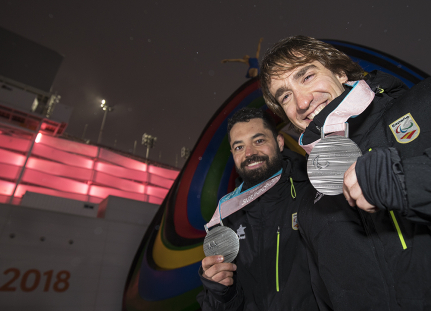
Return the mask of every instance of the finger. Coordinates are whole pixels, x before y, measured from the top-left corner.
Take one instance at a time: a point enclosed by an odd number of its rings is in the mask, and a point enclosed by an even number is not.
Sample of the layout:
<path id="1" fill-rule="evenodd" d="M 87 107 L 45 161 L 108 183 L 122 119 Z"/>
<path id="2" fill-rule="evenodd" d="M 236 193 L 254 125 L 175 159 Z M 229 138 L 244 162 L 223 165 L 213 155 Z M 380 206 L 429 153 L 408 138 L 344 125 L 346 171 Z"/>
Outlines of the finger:
<path id="1" fill-rule="evenodd" d="M 217 274 L 221 272 L 231 272 L 236 271 L 236 265 L 231 263 L 219 263 L 212 266 L 204 272 L 204 274 L 207 278 L 211 278 L 211 279 Z"/>
<path id="2" fill-rule="evenodd" d="M 212 255 L 214 256 L 209 256 L 204 258 L 202 261 L 202 267 L 204 271 L 205 271 L 215 264 L 223 262 L 224 259 L 223 256 L 219 255 Z"/>
<path id="3" fill-rule="evenodd" d="M 373 213 L 377 211 L 377 207 L 371 204 L 367 201 L 363 195 L 361 195 L 356 201 L 356 203 L 357 207 L 367 212 Z"/>
<path id="4" fill-rule="evenodd" d="M 226 279 L 233 279 L 233 272 L 229 271 L 223 271 L 214 275 L 211 279 L 216 282 L 221 283 Z"/>
<path id="5" fill-rule="evenodd" d="M 357 182 L 357 179 L 355 169 L 356 162 L 355 162 L 348 168 L 344 174 L 343 186 L 344 185 L 345 185 L 349 188 L 350 187 L 355 183 Z"/>
<path id="6" fill-rule="evenodd" d="M 344 184 L 343 185 L 343 193 L 347 201 L 350 206 L 354 207 L 355 205 L 356 204 L 354 198 L 353 200 L 350 194 L 349 188 Z"/>
<path id="7" fill-rule="evenodd" d="M 348 188 L 349 194 L 352 199 L 356 201 L 362 196 L 363 196 L 362 189 L 361 189 L 359 184 L 357 182 L 350 187 Z"/>
<path id="8" fill-rule="evenodd" d="M 230 286 L 234 284 L 234 281 L 232 277 L 228 277 L 230 278 L 226 278 L 219 282 L 217 283 L 219 283 L 226 286 Z"/>

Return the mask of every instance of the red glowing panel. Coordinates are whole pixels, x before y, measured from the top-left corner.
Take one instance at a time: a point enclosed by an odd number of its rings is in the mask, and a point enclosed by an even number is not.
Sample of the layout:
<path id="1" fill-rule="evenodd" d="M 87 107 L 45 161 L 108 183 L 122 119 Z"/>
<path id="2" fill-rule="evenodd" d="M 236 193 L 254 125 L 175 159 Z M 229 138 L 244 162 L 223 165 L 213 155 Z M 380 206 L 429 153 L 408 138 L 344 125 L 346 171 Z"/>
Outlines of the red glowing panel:
<path id="1" fill-rule="evenodd" d="M 2 180 L 0 180 L 0 195 L 4 195 L 8 196 L 12 195 L 13 189 L 14 191 L 15 183 Z"/>
<path id="2" fill-rule="evenodd" d="M 155 196 L 160 198 L 164 198 L 167 194 L 169 190 L 162 188 L 157 187 L 148 185 L 147 187 L 146 185 L 146 192 L 148 195 Z"/>
<path id="3" fill-rule="evenodd" d="M 99 158 L 118 165 L 132 169 L 140 171 L 146 171 L 146 164 L 126 157 L 107 150 L 101 148 L 100 151 Z"/>
<path id="4" fill-rule="evenodd" d="M 101 203 L 104 199 L 96 197 L 90 196 L 89 197 L 88 203 L 89 202 L 97 204 Z"/>
<path id="5" fill-rule="evenodd" d="M 57 149 L 86 156 L 91 157 L 97 157 L 97 147 L 89 145 L 82 143 L 74 142 L 72 141 L 46 135 L 42 135 L 40 142 L 41 143 Z"/>
<path id="6" fill-rule="evenodd" d="M 147 174 L 146 172 L 134 170 L 114 165 L 103 162 L 97 162 L 95 165 L 95 170 L 98 171 L 112 175 L 117 177 L 140 181 L 145 182 L 147 182 Z"/>
<path id="7" fill-rule="evenodd" d="M 5 149 L 10 149 L 23 152 L 27 152 L 30 146 L 31 141 L 23 139 L 9 136 L 5 135 L 0 135 L 0 147 L 7 148 Z"/>
<path id="8" fill-rule="evenodd" d="M 2 195 L 0 195 L 0 203 L 9 203 L 10 199 L 10 196 Z"/>
<path id="9" fill-rule="evenodd" d="M 174 180 L 164 178 L 153 174 L 149 174 L 149 178 L 148 182 L 154 185 L 155 185 L 169 189 L 170 189 L 172 185 L 174 182 Z"/>
<path id="10" fill-rule="evenodd" d="M 11 151 L 3 150 L 5 149 L 0 149 L 0 162 L 7 164 L 9 164 L 19 166 L 23 166 L 26 157 L 23 155 Z"/>
<path id="11" fill-rule="evenodd" d="M 90 169 L 92 169 L 93 165 L 93 160 L 90 159 L 83 156 L 73 154 L 52 148 L 42 144 L 35 144 L 33 150 L 32 154 L 49 159 L 62 163 L 68 164 L 74 166 Z"/>
<path id="12" fill-rule="evenodd" d="M 149 168 L 149 172 L 156 175 L 175 180 L 179 173 L 179 171 L 176 171 L 163 168 L 154 166 L 150 166 Z"/>
<path id="13" fill-rule="evenodd" d="M 96 197 L 105 198 L 109 195 L 119 196 L 120 197 L 132 199 L 140 201 L 146 201 L 146 196 L 145 194 L 141 194 L 124 191 L 111 188 L 92 185 L 91 187 L 90 185 L 90 190 L 89 194 Z"/>
<path id="14" fill-rule="evenodd" d="M 23 176 L 23 182 L 30 183 L 37 185 L 55 189 L 63 191 L 81 194 L 87 194 L 88 186 L 86 183 L 84 183 L 48 174 L 34 170 L 30 169 L 26 169 Z"/>
<path id="15" fill-rule="evenodd" d="M 5 179 L 14 180 L 18 177 L 20 170 L 21 172 L 21 167 L 15 166 L 14 165 L 2 164 L 0 162 L 0 178 Z"/>
<path id="16" fill-rule="evenodd" d="M 151 203 L 155 204 L 160 205 L 162 204 L 164 199 L 158 198 L 159 197 L 148 196 L 148 202 Z"/>
<path id="17" fill-rule="evenodd" d="M 92 174 L 92 170 L 83 168 L 73 167 L 67 165 L 54 162 L 33 157 L 30 157 L 27 163 L 26 167 L 32 169 L 58 176 L 61 176 L 70 178 L 83 180 L 87 181 L 91 179 Z"/>
<path id="18" fill-rule="evenodd" d="M 64 192 L 52 189 L 28 185 L 19 185 L 15 194 L 16 197 L 20 197 L 21 198 L 25 193 L 26 192 L 32 192 L 44 194 L 54 196 L 60 197 L 77 200 L 87 202 L 89 197 L 90 196 L 84 195 L 76 194 L 68 192 Z"/>
<path id="19" fill-rule="evenodd" d="M 127 191 L 140 193 L 144 194 L 144 186 L 143 184 L 127 180 L 112 176 L 104 173 L 98 172 L 95 173 L 94 182 L 100 184 L 105 185 L 119 189 Z"/>
<path id="20" fill-rule="evenodd" d="M 0 195 L 0 203 L 4 203 L 9 204 L 10 202 L 10 200 L 11 196 L 8 196 Z M 14 197 L 11 204 L 15 205 L 19 205 L 21 200 L 20 198 L 16 198 Z"/>

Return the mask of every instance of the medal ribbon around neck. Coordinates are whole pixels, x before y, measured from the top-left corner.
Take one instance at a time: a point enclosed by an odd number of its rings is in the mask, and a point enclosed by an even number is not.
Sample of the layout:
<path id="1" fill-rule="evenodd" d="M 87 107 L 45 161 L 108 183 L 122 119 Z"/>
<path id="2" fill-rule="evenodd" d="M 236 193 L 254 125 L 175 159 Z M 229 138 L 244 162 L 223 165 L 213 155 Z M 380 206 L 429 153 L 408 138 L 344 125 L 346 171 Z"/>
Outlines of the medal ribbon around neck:
<path id="1" fill-rule="evenodd" d="M 223 197 L 219 202 L 218 207 L 212 217 L 209 223 L 204 226 L 206 231 L 208 232 L 208 228 L 212 227 L 218 224 L 223 224 L 221 220 L 241 209 L 248 204 L 252 202 L 262 195 L 270 189 L 279 181 L 281 177 L 282 169 L 278 172 L 263 182 L 241 193 L 243 183 L 236 189 L 231 193 Z"/>
<path id="2" fill-rule="evenodd" d="M 343 193 L 343 189 L 344 173 L 362 154 L 361 150 L 353 141 L 348 138 L 348 123 L 346 122 L 350 117 L 359 115 L 367 108 L 374 98 L 374 94 L 364 80 L 360 80 L 353 84 L 353 88 L 340 104 L 328 115 L 321 129 L 321 138 L 308 146 L 309 150 L 303 148 L 310 154 L 307 163 L 307 173 L 310 181 L 314 188 L 325 195 L 338 195 Z M 331 133 L 326 138 L 325 133 Z"/>
<path id="3" fill-rule="evenodd" d="M 375 95 L 368 85 L 363 79 L 358 81 L 350 81 L 345 84 L 353 87 L 338 107 L 331 112 L 326 119 L 324 125 L 321 130 L 322 132 L 322 137 L 327 133 L 332 133 L 327 136 L 337 135 L 343 135 L 345 128 L 345 123 L 349 118 L 360 115 L 370 104 L 373 100 Z M 302 138 L 303 134 L 301 134 L 298 143 L 308 154 L 310 154 L 315 145 L 321 140 L 319 139 L 312 143 L 307 145 L 302 145 Z"/>

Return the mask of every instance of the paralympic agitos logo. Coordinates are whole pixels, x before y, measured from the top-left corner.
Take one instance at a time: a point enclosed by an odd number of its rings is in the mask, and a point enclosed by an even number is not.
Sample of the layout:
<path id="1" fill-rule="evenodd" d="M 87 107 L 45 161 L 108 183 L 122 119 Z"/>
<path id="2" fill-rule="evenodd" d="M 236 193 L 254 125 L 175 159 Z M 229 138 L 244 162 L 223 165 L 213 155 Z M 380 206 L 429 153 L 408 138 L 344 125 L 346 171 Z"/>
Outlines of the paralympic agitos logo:
<path id="1" fill-rule="evenodd" d="M 396 139 L 400 143 L 408 143 L 412 141 L 418 137 L 420 132 L 420 128 L 410 113 L 409 113 L 398 119 L 391 124 L 389 126 Z"/>

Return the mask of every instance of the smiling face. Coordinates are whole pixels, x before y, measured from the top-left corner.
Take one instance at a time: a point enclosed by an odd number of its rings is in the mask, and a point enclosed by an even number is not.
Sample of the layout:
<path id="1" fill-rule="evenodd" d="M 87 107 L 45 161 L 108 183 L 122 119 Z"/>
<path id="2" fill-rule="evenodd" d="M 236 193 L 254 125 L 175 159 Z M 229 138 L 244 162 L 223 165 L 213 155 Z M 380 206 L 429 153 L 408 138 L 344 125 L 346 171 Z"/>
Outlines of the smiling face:
<path id="1" fill-rule="evenodd" d="M 281 106 L 289 119 L 299 130 L 304 130 L 319 112 L 334 99 L 344 92 L 343 83 L 347 82 L 347 77 L 344 73 L 341 75 L 335 74 L 325 67 L 318 60 L 313 62 L 296 68 L 286 72 L 279 76 L 272 76 L 268 90 Z"/>
<path id="2" fill-rule="evenodd" d="M 284 146 L 284 140 L 282 136 L 278 135 L 276 140 L 271 130 L 265 127 L 262 119 L 258 118 L 254 118 L 246 122 L 238 122 L 231 129 L 230 134 L 231 150 L 237 171 L 247 186 L 251 187 L 267 179 L 281 169 L 282 158 L 281 153 Z"/>

